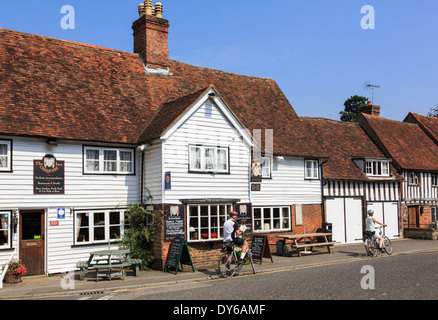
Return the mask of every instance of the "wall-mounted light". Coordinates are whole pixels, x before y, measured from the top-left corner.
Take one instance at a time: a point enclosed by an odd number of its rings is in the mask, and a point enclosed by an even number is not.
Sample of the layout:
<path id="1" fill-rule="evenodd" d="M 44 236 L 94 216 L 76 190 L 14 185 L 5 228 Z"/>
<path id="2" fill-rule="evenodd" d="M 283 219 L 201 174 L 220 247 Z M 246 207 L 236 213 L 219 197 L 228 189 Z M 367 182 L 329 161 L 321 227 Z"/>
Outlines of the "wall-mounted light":
<path id="1" fill-rule="evenodd" d="M 48 138 L 46 142 L 48 144 L 46 145 L 53 146 L 58 146 L 58 143 L 56 139 L 54 138 Z"/>

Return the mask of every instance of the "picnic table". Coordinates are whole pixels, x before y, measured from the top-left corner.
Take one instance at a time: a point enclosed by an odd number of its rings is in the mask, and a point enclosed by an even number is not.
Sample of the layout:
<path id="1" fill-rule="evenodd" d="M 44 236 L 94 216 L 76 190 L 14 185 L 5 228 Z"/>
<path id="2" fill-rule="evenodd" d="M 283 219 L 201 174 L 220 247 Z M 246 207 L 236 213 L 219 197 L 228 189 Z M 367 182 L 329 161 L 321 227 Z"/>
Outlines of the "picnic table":
<path id="1" fill-rule="evenodd" d="M 306 250 L 308 248 L 312 249 L 314 247 L 327 247 L 329 253 L 331 253 L 331 250 L 337 242 L 332 242 L 328 241 L 327 237 L 332 235 L 332 233 L 310 233 L 308 234 L 299 234 L 281 235 L 277 235 L 278 238 L 283 239 L 286 245 L 286 240 L 291 240 L 292 243 L 291 246 L 292 249 L 296 249 L 299 257 L 303 256 L 302 255 L 302 251 L 300 249 Z"/>
<path id="2" fill-rule="evenodd" d="M 124 281 L 125 268 L 132 267 L 137 277 L 139 276 L 139 268 L 141 264 L 141 259 L 131 259 L 129 250 L 113 249 L 105 250 L 91 252 L 88 261 L 79 261 L 76 265 L 80 270 L 80 279 L 82 281 L 88 269 L 92 268 L 96 270 L 96 281 L 98 281 L 99 277 L 107 277 L 110 281 L 112 277 L 121 277 Z"/>

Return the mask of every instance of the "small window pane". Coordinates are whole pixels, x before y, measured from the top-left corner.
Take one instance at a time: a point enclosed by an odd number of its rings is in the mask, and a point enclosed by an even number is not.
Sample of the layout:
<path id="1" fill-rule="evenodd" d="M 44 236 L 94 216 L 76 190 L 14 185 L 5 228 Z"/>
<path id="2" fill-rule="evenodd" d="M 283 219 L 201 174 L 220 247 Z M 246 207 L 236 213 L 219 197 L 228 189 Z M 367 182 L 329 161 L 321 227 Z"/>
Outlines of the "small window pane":
<path id="1" fill-rule="evenodd" d="M 86 150 L 86 170 L 89 171 L 97 172 L 100 170 L 99 165 L 99 150 Z"/>
<path id="2" fill-rule="evenodd" d="M 117 151 L 113 150 L 105 150 L 104 153 L 104 171 L 109 172 L 113 172 L 117 171 Z"/>

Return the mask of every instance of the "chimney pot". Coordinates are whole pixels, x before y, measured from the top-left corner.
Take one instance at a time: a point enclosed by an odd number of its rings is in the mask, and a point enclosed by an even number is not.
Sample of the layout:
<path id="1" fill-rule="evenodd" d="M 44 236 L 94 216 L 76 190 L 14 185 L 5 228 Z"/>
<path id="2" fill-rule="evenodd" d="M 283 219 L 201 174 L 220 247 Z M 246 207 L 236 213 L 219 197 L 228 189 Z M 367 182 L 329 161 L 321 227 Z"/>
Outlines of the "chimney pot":
<path id="1" fill-rule="evenodd" d="M 144 1 L 145 13 L 147 15 L 151 15 L 153 14 L 152 10 L 153 10 L 152 0 L 146 0 Z"/>
<path id="2" fill-rule="evenodd" d="M 144 3 L 140 3 L 138 9 L 139 13 L 139 17 L 141 17 L 145 15 L 145 8 Z"/>
<path id="3" fill-rule="evenodd" d="M 157 2 L 155 5 L 155 16 L 159 18 L 162 18 L 163 16 L 163 7 L 161 3 Z"/>

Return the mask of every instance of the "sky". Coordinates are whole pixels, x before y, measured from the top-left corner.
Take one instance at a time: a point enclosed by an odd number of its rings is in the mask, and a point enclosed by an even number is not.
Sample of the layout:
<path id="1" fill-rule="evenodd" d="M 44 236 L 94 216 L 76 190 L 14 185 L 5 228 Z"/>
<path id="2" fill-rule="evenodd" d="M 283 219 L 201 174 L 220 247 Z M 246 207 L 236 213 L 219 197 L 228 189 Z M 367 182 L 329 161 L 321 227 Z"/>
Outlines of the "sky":
<path id="1" fill-rule="evenodd" d="M 274 79 L 283 91 L 299 116 L 321 117 L 339 120 L 344 101 L 354 94 L 372 99 L 372 92 L 363 86 L 367 83 L 381 87 L 374 89 L 374 104 L 381 105 L 381 116 L 402 121 L 410 111 L 425 115 L 438 104 L 438 24 L 435 19 L 438 14 L 438 1 L 434 0 L 280 0 L 276 1 L 246 0 L 161 0 L 164 8 L 163 17 L 170 21 L 169 38 L 170 58 L 187 63 L 234 73 Z M 133 51 L 132 23 L 138 18 L 138 5 L 142 0 L 105 1 L 101 0 L 0 0 L 0 27 L 8 29 L 110 48 L 129 52 Z M 74 29 L 65 29 L 66 22 L 72 27 L 72 21 L 65 19 L 72 11 L 61 11 L 67 4 L 74 9 Z"/>

